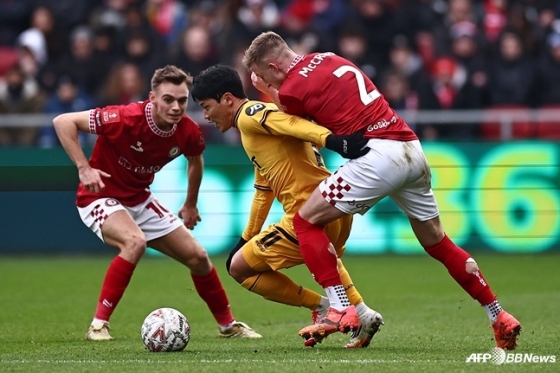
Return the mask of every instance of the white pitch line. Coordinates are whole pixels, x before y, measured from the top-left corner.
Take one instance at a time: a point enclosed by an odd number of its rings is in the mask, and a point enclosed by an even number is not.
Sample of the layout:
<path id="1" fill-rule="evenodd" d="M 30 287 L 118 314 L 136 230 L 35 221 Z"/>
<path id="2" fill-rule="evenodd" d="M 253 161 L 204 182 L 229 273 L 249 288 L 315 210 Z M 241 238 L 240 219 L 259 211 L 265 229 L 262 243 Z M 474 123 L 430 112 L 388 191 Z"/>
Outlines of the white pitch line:
<path id="1" fill-rule="evenodd" d="M 126 364 L 134 363 L 143 364 L 163 364 L 192 363 L 194 362 L 211 364 L 228 363 L 269 363 L 280 364 L 291 363 L 295 364 L 316 363 L 360 364 L 402 364 L 443 363 L 454 364 L 461 361 L 445 360 L 430 360 L 398 359 L 389 360 L 381 359 L 359 359 L 355 360 L 341 359 L 290 359 L 276 360 L 254 359 L 217 359 L 211 360 L 207 359 L 197 360 L 160 360 L 144 359 L 114 360 L 45 360 L 41 359 L 35 360 L 0 360 L 0 364 L 32 364 L 36 363 L 41 364 Z"/>

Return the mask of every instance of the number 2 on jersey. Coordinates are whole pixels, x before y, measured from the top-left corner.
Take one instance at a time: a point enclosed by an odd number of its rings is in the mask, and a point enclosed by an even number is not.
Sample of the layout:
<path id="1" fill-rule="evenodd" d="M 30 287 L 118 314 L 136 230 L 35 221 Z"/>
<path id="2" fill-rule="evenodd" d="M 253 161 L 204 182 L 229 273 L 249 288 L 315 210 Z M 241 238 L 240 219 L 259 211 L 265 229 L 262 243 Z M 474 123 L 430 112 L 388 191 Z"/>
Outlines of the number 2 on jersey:
<path id="1" fill-rule="evenodd" d="M 365 79 L 361 72 L 357 68 L 348 65 L 344 65 L 332 72 L 337 78 L 341 78 L 345 73 L 350 72 L 354 74 L 357 81 L 360 98 L 363 104 L 367 106 L 368 105 L 381 96 L 377 89 L 372 90 L 371 92 L 367 92 L 366 84 Z"/>

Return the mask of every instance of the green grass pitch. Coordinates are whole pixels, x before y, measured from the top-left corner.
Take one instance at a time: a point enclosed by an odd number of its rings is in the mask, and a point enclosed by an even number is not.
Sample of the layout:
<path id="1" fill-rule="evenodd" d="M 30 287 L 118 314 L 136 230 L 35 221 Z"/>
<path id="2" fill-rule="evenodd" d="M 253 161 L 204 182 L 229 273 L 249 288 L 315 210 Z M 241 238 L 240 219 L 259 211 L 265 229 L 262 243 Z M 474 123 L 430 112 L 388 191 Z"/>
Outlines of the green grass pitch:
<path id="1" fill-rule="evenodd" d="M 321 372 L 560 372 L 560 363 L 523 363 L 495 366 L 489 363 L 465 363 L 469 354 L 489 352 L 494 343 L 486 313 L 454 283 L 441 264 L 424 255 L 420 256 L 357 256 L 343 258 L 355 283 L 369 305 L 383 314 L 386 324 L 367 349 L 346 350 L 342 347 L 349 337 L 340 333 L 332 335 L 316 348 L 305 348 L 297 332 L 311 321 L 309 311 L 269 302 L 244 289 L 225 274 L 223 257 L 212 258 L 226 287 L 236 319 L 247 323 L 263 335 L 263 340 L 225 340 L 217 337 L 217 326 L 203 302 L 198 298 L 187 270 L 168 258 L 144 258 L 137 268 L 131 283 L 111 321 L 114 342 L 90 342 L 82 340 L 93 313 L 102 279 L 111 258 L 0 258 L 0 372 L 240 372 L 244 373 Z M 523 330 L 517 352 L 538 355 L 560 355 L 560 258 L 560 254 L 518 255 L 480 254 L 474 255 L 503 305 L 522 322 Z M 163 306 L 178 308 L 188 317 L 192 329 L 191 340 L 185 351 L 178 353 L 151 353 L 144 349 L 139 330 L 144 317 L 152 310 Z M 287 271 L 297 282 L 322 292 L 312 280 L 306 268 L 301 266 Z"/>

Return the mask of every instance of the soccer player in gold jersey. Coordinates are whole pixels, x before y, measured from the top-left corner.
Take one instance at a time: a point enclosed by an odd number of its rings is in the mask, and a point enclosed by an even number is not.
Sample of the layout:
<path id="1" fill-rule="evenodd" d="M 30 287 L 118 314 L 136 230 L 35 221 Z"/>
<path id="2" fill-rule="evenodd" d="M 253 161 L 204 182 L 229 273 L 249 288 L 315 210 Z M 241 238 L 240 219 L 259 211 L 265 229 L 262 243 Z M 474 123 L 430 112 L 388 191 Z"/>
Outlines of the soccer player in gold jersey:
<path id="1" fill-rule="evenodd" d="M 255 170 L 255 192 L 248 223 L 237 246 L 232 250 L 227 265 L 229 274 L 245 288 L 269 300 L 293 306 L 305 307 L 311 310 L 314 321 L 329 308 L 329 299 L 295 283 L 279 270 L 303 264 L 292 221 L 293 217 L 320 182 L 330 175 L 315 145 L 324 146 L 347 157 L 355 157 L 366 151 L 358 137 L 332 135 L 329 130 L 299 117 L 285 114 L 274 104 L 249 100 L 244 91 L 239 75 L 232 67 L 217 65 L 204 70 L 195 78 L 191 94 L 204 110 L 204 116 L 223 133 L 234 127 L 239 130 L 243 147 Z M 383 321 L 382 316 L 367 306 L 352 281 L 342 262 L 338 258 L 338 268 L 348 297 L 360 320 L 360 327 L 353 334 L 346 348 L 367 347 Z M 341 257 L 351 228 L 352 216 L 348 215 L 327 225 L 324 229 L 332 243 L 331 250 Z M 285 213 L 280 221 L 261 231 L 275 197 L 282 205 Z M 312 346 L 322 341 L 323 337 L 306 339 L 305 345 Z M 296 128 L 299 138 L 290 136 Z"/>

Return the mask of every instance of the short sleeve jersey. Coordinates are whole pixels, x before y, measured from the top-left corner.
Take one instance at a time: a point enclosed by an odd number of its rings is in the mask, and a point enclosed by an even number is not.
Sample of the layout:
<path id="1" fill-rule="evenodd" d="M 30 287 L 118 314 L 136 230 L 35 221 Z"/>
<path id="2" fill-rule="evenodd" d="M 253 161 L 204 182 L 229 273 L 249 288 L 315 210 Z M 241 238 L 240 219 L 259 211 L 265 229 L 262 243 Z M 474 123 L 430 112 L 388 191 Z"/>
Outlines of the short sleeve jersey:
<path id="1" fill-rule="evenodd" d="M 106 187 L 104 191 L 97 193 L 87 191 L 80 182 L 78 189 L 76 203 L 79 207 L 84 207 L 99 198 L 114 198 L 124 205 L 129 206 L 138 205 L 149 197 L 149 187 L 154 179 L 155 173 L 161 170 L 163 166 L 182 154 L 187 157 L 195 157 L 200 156 L 205 148 L 204 138 L 198 125 L 186 115 L 168 131 L 164 131 L 157 127 L 153 118 L 153 107 L 151 102 L 146 101 L 119 106 L 111 106 L 89 110 L 89 124 L 90 132 L 98 135 L 89 162 L 92 168 L 99 169 L 111 175 L 111 177 L 102 179 Z"/>
<path id="2" fill-rule="evenodd" d="M 235 123 L 240 132 L 242 144 L 249 158 L 262 177 L 255 180 L 256 189 L 271 190 L 282 205 L 287 216 L 291 218 L 303 205 L 310 195 L 320 182 L 331 174 L 325 167 L 320 153 L 309 143 L 288 135 L 282 135 L 284 129 L 290 127 L 292 122 L 295 118 L 279 110 L 276 105 L 257 101 L 249 101 L 242 106 L 235 117 Z M 319 126 L 316 133 L 316 139 L 319 143 L 321 136 L 331 132 Z M 294 125 L 304 126 L 304 123 Z"/>
<path id="3" fill-rule="evenodd" d="M 279 89 L 279 98 L 283 110 L 287 113 L 310 119 L 327 128 L 337 135 L 346 135 L 366 129 L 365 138 L 380 138 L 404 141 L 416 140 L 417 136 L 397 113 L 392 109 L 373 83 L 368 77 L 351 62 L 333 53 L 317 53 L 296 57 L 289 69 L 285 80 Z"/>

